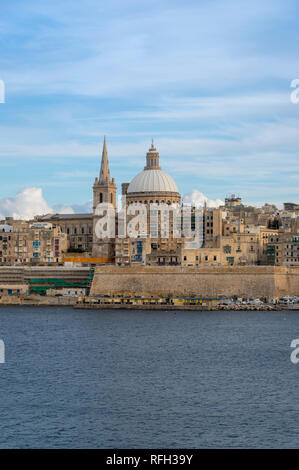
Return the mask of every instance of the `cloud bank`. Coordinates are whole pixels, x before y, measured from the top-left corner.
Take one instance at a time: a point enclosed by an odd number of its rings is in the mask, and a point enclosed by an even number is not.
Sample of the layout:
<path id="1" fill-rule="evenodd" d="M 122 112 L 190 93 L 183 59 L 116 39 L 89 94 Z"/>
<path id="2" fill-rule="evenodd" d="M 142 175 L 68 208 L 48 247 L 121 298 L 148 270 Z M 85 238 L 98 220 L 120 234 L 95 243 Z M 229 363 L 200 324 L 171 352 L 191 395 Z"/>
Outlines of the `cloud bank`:
<path id="1" fill-rule="evenodd" d="M 18 220 L 22 219 L 29 220 L 37 215 L 41 215 L 57 213 L 65 214 L 82 213 L 87 213 L 91 211 L 91 201 L 81 205 L 76 204 L 72 205 L 61 204 L 51 207 L 44 198 L 42 189 L 35 187 L 29 187 L 21 190 L 13 197 L 0 199 L 0 220 L 6 217 L 12 217 Z"/>
<path id="2" fill-rule="evenodd" d="M 217 208 L 222 205 L 224 205 L 224 201 L 223 201 L 219 199 L 212 200 L 214 199 L 210 199 L 201 192 L 196 189 L 193 189 L 190 193 L 185 195 L 183 198 L 183 202 L 186 204 L 193 204 L 197 207 L 200 206 L 204 206 L 205 202 L 207 205 L 207 207 L 212 208 Z"/>

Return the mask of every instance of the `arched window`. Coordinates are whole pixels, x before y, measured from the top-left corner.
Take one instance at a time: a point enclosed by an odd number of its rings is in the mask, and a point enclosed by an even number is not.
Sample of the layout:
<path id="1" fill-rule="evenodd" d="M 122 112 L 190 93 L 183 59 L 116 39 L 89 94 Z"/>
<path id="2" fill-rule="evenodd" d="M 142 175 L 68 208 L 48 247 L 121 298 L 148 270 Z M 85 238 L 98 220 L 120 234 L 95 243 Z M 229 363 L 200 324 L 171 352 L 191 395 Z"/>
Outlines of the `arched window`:
<path id="1" fill-rule="evenodd" d="M 99 200 L 100 203 L 104 202 L 103 201 L 103 193 L 100 193 Z"/>
<path id="2" fill-rule="evenodd" d="M 109 202 L 113 203 L 113 194 L 111 192 L 111 198 L 110 196 L 111 201 Z"/>

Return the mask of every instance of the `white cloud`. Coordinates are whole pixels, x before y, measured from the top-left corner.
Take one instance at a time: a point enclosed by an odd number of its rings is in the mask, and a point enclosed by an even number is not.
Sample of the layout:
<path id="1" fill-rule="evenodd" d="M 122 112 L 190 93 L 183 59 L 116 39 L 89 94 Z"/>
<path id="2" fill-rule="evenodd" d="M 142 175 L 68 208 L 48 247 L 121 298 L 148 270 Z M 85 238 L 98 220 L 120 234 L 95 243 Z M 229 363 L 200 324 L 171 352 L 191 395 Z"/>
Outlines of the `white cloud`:
<path id="1" fill-rule="evenodd" d="M 58 204 L 53 206 L 53 210 L 55 213 L 66 214 L 73 214 L 74 212 L 73 208 L 69 205 L 62 204 Z"/>
<path id="2" fill-rule="evenodd" d="M 204 206 L 205 202 L 207 205 L 207 207 L 214 208 L 216 208 L 222 205 L 225 205 L 223 201 L 219 199 L 215 199 L 215 200 L 210 199 L 201 192 L 196 189 L 193 189 L 190 193 L 185 195 L 183 198 L 183 202 L 187 204 L 193 204 L 196 206 Z"/>
<path id="3" fill-rule="evenodd" d="M 71 214 L 80 212 L 84 213 L 92 211 L 92 205 L 91 201 L 81 205 L 76 205 L 59 204 L 52 207 L 48 204 L 43 195 L 42 188 L 29 187 L 21 190 L 13 197 L 5 198 L 0 199 L 0 220 L 6 217 L 12 217 L 15 219 L 21 219 L 28 220 L 37 215 L 43 215 L 52 213 Z"/>
<path id="4" fill-rule="evenodd" d="M 82 204 L 74 204 L 71 206 L 74 211 L 74 213 L 91 213 L 93 210 L 93 204 L 91 200 L 87 202 Z"/>
<path id="5" fill-rule="evenodd" d="M 88 201 L 88 202 L 81 204 L 74 204 L 70 205 L 62 204 L 58 204 L 53 206 L 53 209 L 55 213 L 65 214 L 82 213 L 91 213 L 93 209 L 92 208 L 92 201 Z"/>
<path id="6" fill-rule="evenodd" d="M 10 216 L 16 219 L 29 219 L 34 217 L 35 215 L 42 214 L 52 213 L 53 211 L 44 198 L 41 188 L 32 187 L 30 188 L 26 188 L 20 191 L 13 197 L 0 199 L 0 218 L 5 218 L 6 216 Z"/>

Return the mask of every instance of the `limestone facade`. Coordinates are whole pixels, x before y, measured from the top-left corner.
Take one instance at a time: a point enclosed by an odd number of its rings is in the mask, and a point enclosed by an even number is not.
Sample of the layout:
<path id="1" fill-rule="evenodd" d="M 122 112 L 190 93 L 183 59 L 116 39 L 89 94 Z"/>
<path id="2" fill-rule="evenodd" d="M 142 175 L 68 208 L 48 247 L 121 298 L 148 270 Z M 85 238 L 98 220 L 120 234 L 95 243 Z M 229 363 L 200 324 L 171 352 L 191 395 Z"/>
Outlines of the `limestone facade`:
<path id="1" fill-rule="evenodd" d="M 47 265 L 61 263 L 63 255 L 67 250 L 68 246 L 67 235 L 61 231 L 60 227 L 54 227 L 48 223 L 35 223 L 23 221 L 11 221 L 11 232 L 4 232 L 0 233 L 0 264 L 8 266 L 27 264 L 38 265 L 44 264 Z"/>

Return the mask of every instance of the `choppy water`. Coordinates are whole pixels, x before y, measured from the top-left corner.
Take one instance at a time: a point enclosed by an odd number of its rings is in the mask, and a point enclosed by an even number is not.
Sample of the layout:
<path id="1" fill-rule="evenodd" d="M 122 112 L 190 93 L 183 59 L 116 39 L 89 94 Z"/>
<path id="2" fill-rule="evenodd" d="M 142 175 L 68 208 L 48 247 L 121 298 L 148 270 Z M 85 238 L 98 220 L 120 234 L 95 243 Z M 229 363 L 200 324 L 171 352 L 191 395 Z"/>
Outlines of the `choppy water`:
<path id="1" fill-rule="evenodd" d="M 0 448 L 52 448 L 56 447 L 79 448 L 152 448 L 277 447 L 299 447 L 299 365 L 290 363 L 291 340 L 299 336 L 299 312 L 202 312 L 102 311 L 74 310 L 70 308 L 38 308 L 0 307 L 0 337 L 6 344 L 6 363 L 0 365 Z"/>

